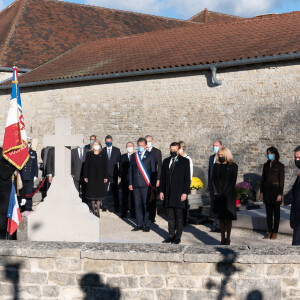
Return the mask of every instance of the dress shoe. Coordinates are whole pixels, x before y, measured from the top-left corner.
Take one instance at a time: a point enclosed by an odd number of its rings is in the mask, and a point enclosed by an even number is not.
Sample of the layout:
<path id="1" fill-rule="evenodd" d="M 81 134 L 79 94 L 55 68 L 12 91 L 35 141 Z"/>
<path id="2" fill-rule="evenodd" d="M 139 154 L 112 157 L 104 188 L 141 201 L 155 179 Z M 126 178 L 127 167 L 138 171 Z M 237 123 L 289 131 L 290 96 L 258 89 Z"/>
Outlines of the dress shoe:
<path id="1" fill-rule="evenodd" d="M 212 228 L 211 231 L 212 232 L 220 233 L 220 229 L 216 227 L 214 228 Z"/>
<path id="2" fill-rule="evenodd" d="M 270 240 L 271 239 L 272 240 L 276 240 L 277 238 L 277 233 L 272 233 Z"/>
<path id="3" fill-rule="evenodd" d="M 127 215 L 125 214 L 121 214 L 120 217 L 121 218 L 123 219 L 126 218 Z"/>
<path id="4" fill-rule="evenodd" d="M 150 227 L 149 226 L 145 226 L 143 229 L 143 232 L 150 232 Z"/>
<path id="5" fill-rule="evenodd" d="M 174 238 L 169 238 L 171 237 L 167 238 L 161 243 L 172 243 Z"/>
<path id="6" fill-rule="evenodd" d="M 181 240 L 180 238 L 175 238 L 172 243 L 175 244 L 180 244 Z"/>
<path id="7" fill-rule="evenodd" d="M 225 241 L 225 245 L 230 245 L 231 242 L 229 238 L 226 238 Z"/>
<path id="8" fill-rule="evenodd" d="M 141 226 L 136 226 L 135 228 L 130 231 L 138 231 L 143 230 L 143 227 Z"/>
<path id="9" fill-rule="evenodd" d="M 102 208 L 102 212 L 106 212 L 108 210 L 106 208 Z"/>
<path id="10" fill-rule="evenodd" d="M 268 232 L 267 235 L 265 235 L 263 239 L 270 239 L 272 235 L 272 233 L 270 232 Z"/>
<path id="11" fill-rule="evenodd" d="M 157 221 L 154 219 L 152 219 L 151 222 L 154 223 Z"/>

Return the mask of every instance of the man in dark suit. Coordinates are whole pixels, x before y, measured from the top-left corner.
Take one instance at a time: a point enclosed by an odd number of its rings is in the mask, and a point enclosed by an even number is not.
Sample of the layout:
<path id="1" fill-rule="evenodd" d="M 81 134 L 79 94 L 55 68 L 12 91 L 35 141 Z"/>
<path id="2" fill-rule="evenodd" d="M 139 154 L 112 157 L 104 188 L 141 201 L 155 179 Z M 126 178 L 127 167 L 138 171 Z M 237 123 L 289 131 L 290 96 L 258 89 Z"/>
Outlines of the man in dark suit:
<path id="1" fill-rule="evenodd" d="M 154 138 L 150 135 L 148 135 L 145 137 L 147 141 L 147 150 L 152 153 L 155 157 L 156 161 L 156 173 L 153 173 L 153 178 L 151 178 L 151 182 L 154 182 L 155 184 L 156 189 L 154 190 L 149 198 L 149 218 L 153 223 L 155 222 L 156 212 L 156 204 L 157 192 L 159 188 L 161 171 L 162 165 L 162 155 L 161 150 L 158 149 L 153 146 L 154 142 Z"/>
<path id="2" fill-rule="evenodd" d="M 111 191 L 113 196 L 115 212 L 119 212 L 120 207 L 119 198 L 118 183 L 119 165 L 121 153 L 119 148 L 112 146 L 113 139 L 111 135 L 107 135 L 105 138 L 106 147 L 102 150 L 107 156 L 108 177 L 108 181 L 110 185 Z M 105 211 L 108 207 L 102 207 Z"/>
<path id="3" fill-rule="evenodd" d="M 85 148 L 88 152 L 91 148 L 91 146 L 96 139 L 96 135 L 91 135 L 90 138 L 90 140 L 88 144 L 86 146 L 85 144 Z"/>
<path id="4" fill-rule="evenodd" d="M 138 150 L 130 160 L 129 175 L 128 177 L 129 181 L 129 189 L 133 191 L 137 221 L 137 226 L 132 230 L 135 231 L 142 230 L 149 233 L 150 229 L 149 210 L 148 205 L 148 197 L 150 192 L 154 187 L 155 182 L 151 182 L 152 174 L 156 172 L 155 159 L 154 155 L 146 149 L 147 142 L 145 138 L 139 138 L 137 143 L 138 145 Z M 138 164 L 141 160 L 142 164 Z M 145 172 L 143 172 L 143 167 L 144 169 Z"/>
<path id="5" fill-rule="evenodd" d="M 33 192 L 33 188 L 35 180 L 38 178 L 38 170 L 37 155 L 36 151 L 32 150 L 31 147 L 31 140 L 32 139 L 28 138 L 29 154 L 29 158 L 25 165 L 22 169 L 21 172 L 21 176 L 25 195 L 31 195 Z M 32 196 L 28 196 L 30 197 L 26 197 L 26 203 L 24 209 L 26 211 L 32 211 Z"/>
<path id="6" fill-rule="evenodd" d="M 47 154 L 47 158 L 45 164 L 46 164 L 45 171 L 46 176 L 48 179 L 48 188 L 49 188 L 52 182 L 52 178 L 54 177 L 55 173 L 55 149 L 54 147 L 50 147 Z"/>
<path id="7" fill-rule="evenodd" d="M 125 218 L 129 208 L 131 217 L 135 218 L 135 211 L 133 195 L 133 191 L 130 191 L 129 188 L 128 174 L 129 170 L 131 155 L 133 154 L 134 150 L 134 144 L 131 142 L 127 142 L 126 147 L 127 153 L 121 155 L 119 172 L 121 180 L 122 196 L 122 209 L 121 218 Z M 129 200 L 129 196 L 130 198 L 130 203 Z"/>
<path id="8" fill-rule="evenodd" d="M 84 189 L 84 184 L 83 171 L 86 154 L 89 150 L 86 148 L 84 144 L 74 149 L 71 150 L 71 174 L 73 178 L 75 186 L 79 193 L 80 195 L 80 189 L 82 193 L 82 199 L 85 200 Z"/>
<path id="9" fill-rule="evenodd" d="M 292 245 L 300 245 L 300 172 L 299 173 L 293 186 L 292 191 L 293 200 L 292 201 L 290 217 L 290 225 L 293 230 L 293 238 Z M 300 144 L 294 151 L 295 164 L 296 166 L 299 170 L 300 171 Z"/>
<path id="10" fill-rule="evenodd" d="M 210 197 L 212 197 L 214 193 L 213 192 L 212 182 L 213 168 L 216 161 L 216 155 L 218 152 L 218 151 L 222 146 L 222 142 L 218 140 L 215 140 L 213 144 L 213 148 L 214 154 L 209 157 L 209 161 L 208 178 L 208 186 Z M 220 232 L 220 226 L 219 221 L 214 215 L 212 209 L 212 205 L 211 207 L 210 211 L 210 215 L 213 219 L 214 223 L 214 228 L 210 231 L 215 232 Z"/>
<path id="11" fill-rule="evenodd" d="M 167 209 L 168 223 L 169 237 L 162 242 L 165 243 L 171 243 L 178 244 L 180 243 L 183 230 L 184 218 L 184 210 L 186 206 L 187 195 L 189 194 L 191 181 L 190 176 L 190 164 L 188 159 L 179 155 L 180 144 L 174 141 L 170 146 L 170 156 L 163 161 L 162 170 L 160 181 L 160 199 L 164 201 L 164 205 Z"/>

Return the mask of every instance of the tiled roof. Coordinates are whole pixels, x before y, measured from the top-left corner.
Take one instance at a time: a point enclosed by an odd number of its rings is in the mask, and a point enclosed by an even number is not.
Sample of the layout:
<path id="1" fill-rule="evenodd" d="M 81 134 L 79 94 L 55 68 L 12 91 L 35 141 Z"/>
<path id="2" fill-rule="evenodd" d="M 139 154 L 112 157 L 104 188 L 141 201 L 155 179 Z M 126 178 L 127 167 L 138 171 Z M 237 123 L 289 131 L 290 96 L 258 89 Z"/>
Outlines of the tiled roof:
<path id="1" fill-rule="evenodd" d="M 28 83 L 70 78 L 92 76 L 104 74 L 121 74 L 125 72 L 143 71 L 143 70 L 208 64 L 288 53 L 300 52 L 300 12 L 294 12 L 269 17 L 246 19 L 237 22 L 208 24 L 196 24 L 190 27 L 172 29 L 136 35 L 124 38 L 115 38 L 95 41 L 81 44 L 46 64 L 30 72 L 23 75 L 19 78 L 19 83 Z"/>
<path id="2" fill-rule="evenodd" d="M 52 59 L 58 55 L 67 51 L 80 43 L 102 38 L 108 38 L 135 34 L 184 26 L 188 26 L 192 22 L 142 14 L 79 4 L 50 0 L 17 0 L 12 4 L 0 13 L 0 66 L 5 67 L 12 67 L 15 60 L 20 68 L 32 69 Z"/>
<path id="3" fill-rule="evenodd" d="M 244 19 L 241 17 L 236 16 L 210 11 L 205 8 L 205 9 L 191 18 L 190 17 L 189 21 L 201 23 L 205 23 L 222 22 L 235 21 L 239 19 Z"/>

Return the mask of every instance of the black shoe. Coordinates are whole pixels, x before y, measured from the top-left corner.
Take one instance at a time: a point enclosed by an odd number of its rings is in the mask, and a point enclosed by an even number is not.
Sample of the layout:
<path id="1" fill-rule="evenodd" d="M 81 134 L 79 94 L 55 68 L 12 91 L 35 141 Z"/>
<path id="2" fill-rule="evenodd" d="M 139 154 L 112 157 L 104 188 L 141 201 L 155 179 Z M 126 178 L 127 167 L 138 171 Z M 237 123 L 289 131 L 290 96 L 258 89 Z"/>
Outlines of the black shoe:
<path id="1" fill-rule="evenodd" d="M 130 217 L 132 218 L 136 218 L 136 215 L 135 214 L 131 214 Z"/>
<path id="2" fill-rule="evenodd" d="M 120 217 L 121 218 L 123 219 L 127 217 L 127 215 L 125 214 L 121 214 Z"/>
<path id="3" fill-rule="evenodd" d="M 136 226 L 135 228 L 130 231 L 138 231 L 143 230 L 143 227 L 141 226 Z"/>
<path id="4" fill-rule="evenodd" d="M 143 229 L 143 232 L 150 232 L 150 227 L 149 226 L 145 226 Z"/>
<path id="5" fill-rule="evenodd" d="M 102 212 L 106 212 L 108 210 L 106 208 L 102 208 Z"/>
<path id="6" fill-rule="evenodd" d="M 175 238 L 172 243 L 175 244 L 180 244 L 181 240 L 180 238 Z"/>
<path id="7" fill-rule="evenodd" d="M 215 227 L 216 228 L 211 229 L 211 233 L 212 232 L 220 233 L 220 229 Z"/>
<path id="8" fill-rule="evenodd" d="M 151 222 L 154 223 L 157 221 L 154 219 L 152 219 Z"/>
<path id="9" fill-rule="evenodd" d="M 173 238 L 167 238 L 161 243 L 172 243 L 173 242 Z"/>

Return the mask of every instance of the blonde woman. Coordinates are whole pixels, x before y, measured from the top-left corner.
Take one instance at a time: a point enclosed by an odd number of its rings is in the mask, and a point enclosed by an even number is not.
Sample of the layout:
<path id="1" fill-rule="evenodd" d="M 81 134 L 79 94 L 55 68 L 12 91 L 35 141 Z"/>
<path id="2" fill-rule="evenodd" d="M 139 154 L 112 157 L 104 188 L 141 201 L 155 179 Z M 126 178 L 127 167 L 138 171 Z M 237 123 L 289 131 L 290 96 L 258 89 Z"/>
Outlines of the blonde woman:
<path id="1" fill-rule="evenodd" d="M 193 163 L 191 157 L 185 152 L 186 150 L 186 145 L 183 141 L 179 141 L 180 148 L 179 150 L 179 154 L 184 157 L 188 159 L 190 164 L 190 177 L 192 181 L 193 173 Z"/>
<path id="2" fill-rule="evenodd" d="M 236 200 L 235 187 L 237 178 L 238 168 L 237 164 L 234 163 L 232 154 L 230 150 L 225 147 L 221 147 L 216 156 L 216 164 L 214 165 L 212 179 L 212 185 L 214 194 L 213 197 L 213 210 L 220 222 L 221 241 L 221 245 L 230 245 L 230 239 L 232 224 L 232 220 L 237 220 L 236 211 Z"/>
<path id="3" fill-rule="evenodd" d="M 92 145 L 90 151 L 86 155 L 84 170 L 84 180 L 86 183 L 86 200 L 92 202 L 92 208 L 94 215 L 100 217 L 100 208 L 101 202 L 105 200 L 106 196 L 106 183 L 108 179 L 107 161 L 106 154 L 102 152 L 102 148 L 101 144 L 99 140 L 95 140 Z"/>

